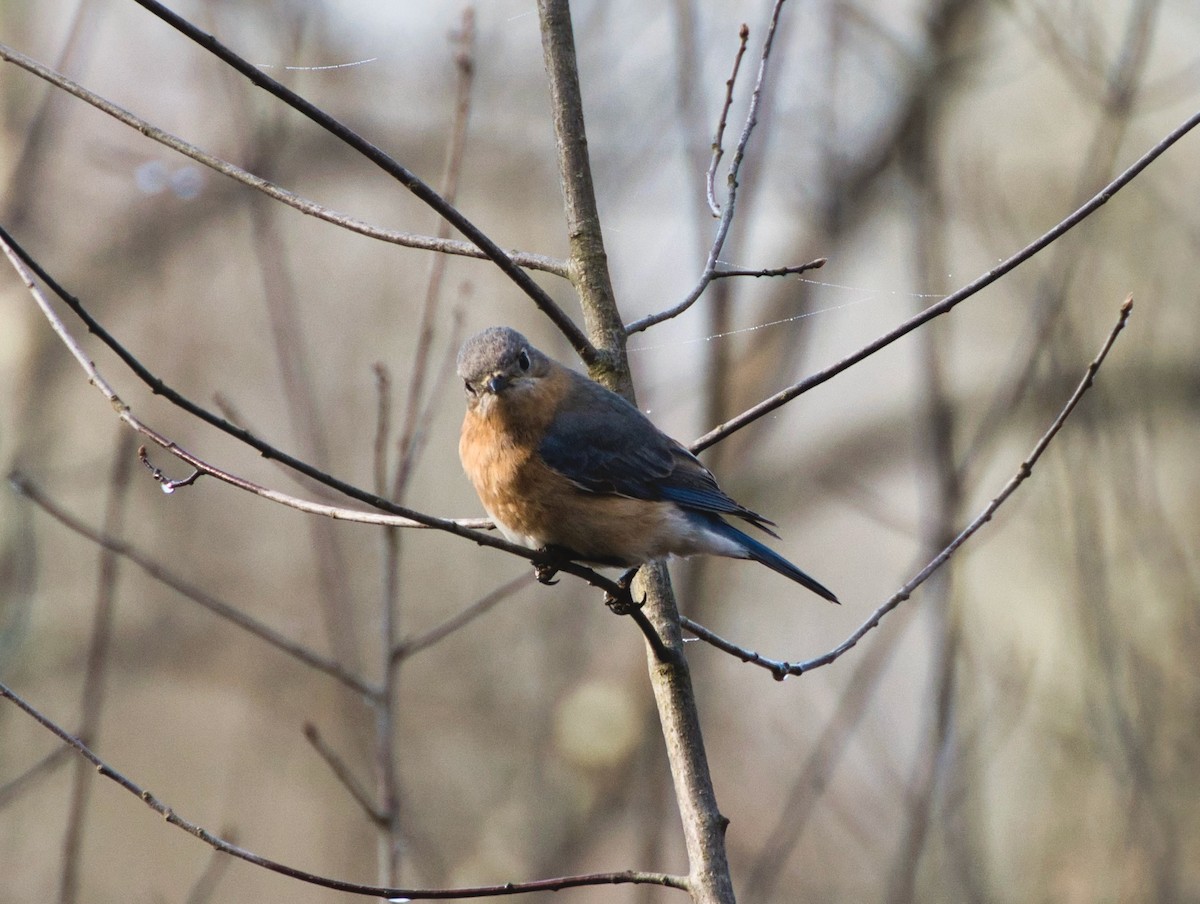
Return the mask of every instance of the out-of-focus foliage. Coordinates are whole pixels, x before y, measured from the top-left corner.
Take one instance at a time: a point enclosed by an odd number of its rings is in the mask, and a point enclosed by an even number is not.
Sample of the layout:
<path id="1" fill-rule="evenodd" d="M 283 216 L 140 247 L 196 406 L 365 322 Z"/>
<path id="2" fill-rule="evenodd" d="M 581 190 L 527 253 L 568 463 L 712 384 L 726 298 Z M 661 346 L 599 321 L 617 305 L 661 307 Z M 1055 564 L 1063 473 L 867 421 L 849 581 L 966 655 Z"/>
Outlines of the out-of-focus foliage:
<path id="1" fill-rule="evenodd" d="M 1066 239 L 962 307 L 706 454 L 730 493 L 780 523 L 781 551 L 837 591 L 845 605 L 831 608 L 763 569 L 729 560 L 676 567 L 683 611 L 766 655 L 800 660 L 839 642 L 993 496 L 1053 417 L 1132 291 L 1136 313 L 1093 390 L 1025 488 L 952 564 L 838 664 L 785 684 L 704 646 L 688 647 L 741 900 L 1175 901 L 1200 897 L 1200 623 L 1197 610 L 1200 165 L 1191 135 Z M 1192 0 L 828 3 L 786 6 L 725 261 L 756 269 L 830 258 L 811 279 L 719 281 L 690 313 L 630 340 L 641 406 L 684 441 L 853 349 L 986 270 L 1065 216 L 1200 104 L 1200 14 Z M 376 416 L 375 361 L 391 369 L 398 424 L 411 382 L 430 255 L 358 237 L 274 203 L 167 150 L 9 64 L 0 69 L 3 224 L 159 376 L 205 405 L 216 397 L 256 434 L 371 487 Z M 407 884 L 479 883 L 620 868 L 686 868 L 638 631 L 572 580 L 521 591 L 401 668 L 394 731 L 403 833 L 399 874 Z M 374 793 L 375 721 L 354 694 L 121 563 L 95 749 L 184 815 L 285 863 L 362 882 L 377 878 L 377 832 L 302 736 L 309 721 Z M 591 152 L 613 279 L 627 321 L 678 301 L 696 279 L 714 226 L 703 202 L 703 174 L 742 20 L 751 26 L 750 54 L 736 92 L 728 144 L 740 130 L 767 7 L 763 3 L 580 3 L 574 11 Z M 296 192 L 381 226 L 433 234 L 437 222 L 401 187 L 132 4 L 46 2 L 0 9 L 0 38 L 167 130 Z M 374 527 L 315 521 L 207 479 L 168 497 L 137 467 L 120 536 L 190 582 L 374 680 L 381 672 L 382 539 Z M 180 11 L 435 183 L 453 119 L 455 8 L 447 3 L 188 3 Z M 566 247 L 534 6 L 497 0 L 478 7 L 473 113 L 458 205 L 502 246 L 563 256 Z M 93 526 L 103 520 L 119 426 L 9 272 L 0 285 L 0 457 Z M 10 492 L 0 499 L 0 677 L 68 727 L 78 726 L 100 551 Z M 510 323 L 565 360 L 569 349 L 526 299 L 485 262 L 450 258 L 428 365 L 434 412 L 406 501 L 428 513 L 474 517 L 480 510 L 456 464 L 459 389 L 438 377 L 464 332 Z M 211 854 L 108 783 L 94 778 L 80 864 L 80 895 L 93 902 L 184 899 Z M 402 636 L 426 630 L 525 569 L 523 562 L 424 530 L 403 534 L 397 616 Z M 67 759 L 0 808 L 0 902 L 50 899 L 59 887 L 73 763 Z M 244 477 L 308 497 L 314 489 L 152 396 L 97 342 L 86 348 L 138 415 L 191 451 Z M 215 900 L 330 900 L 332 895 L 235 862 L 219 880 Z M 0 785 L 55 748 L 55 741 L 11 707 L 0 709 Z M 610 888 L 561 893 L 569 901 L 682 901 L 679 891 Z M 544 274 L 537 278 L 574 312 L 569 285 Z"/>

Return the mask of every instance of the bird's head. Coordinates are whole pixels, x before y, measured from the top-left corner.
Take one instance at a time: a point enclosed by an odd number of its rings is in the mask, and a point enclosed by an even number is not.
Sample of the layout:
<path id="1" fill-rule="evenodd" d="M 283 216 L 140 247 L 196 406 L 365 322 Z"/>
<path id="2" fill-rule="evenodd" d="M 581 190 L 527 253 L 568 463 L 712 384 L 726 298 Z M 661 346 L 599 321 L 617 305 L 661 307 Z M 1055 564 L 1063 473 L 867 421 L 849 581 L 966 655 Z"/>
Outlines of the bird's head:
<path id="1" fill-rule="evenodd" d="M 517 399 L 535 390 L 538 381 L 550 372 L 553 363 L 520 333 L 508 327 L 491 327 L 477 334 L 466 341 L 460 350 L 457 359 L 457 373 L 463 381 L 468 405 L 473 408 L 483 405 L 485 412 L 500 399 Z"/>

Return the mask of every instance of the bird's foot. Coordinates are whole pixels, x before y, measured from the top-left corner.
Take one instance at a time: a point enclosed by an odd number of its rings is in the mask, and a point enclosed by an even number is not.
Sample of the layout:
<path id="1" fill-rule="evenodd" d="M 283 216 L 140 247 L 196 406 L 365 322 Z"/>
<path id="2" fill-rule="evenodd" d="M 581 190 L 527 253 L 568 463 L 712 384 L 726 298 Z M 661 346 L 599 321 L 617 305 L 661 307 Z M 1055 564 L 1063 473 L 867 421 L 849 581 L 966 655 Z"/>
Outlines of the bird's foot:
<path id="1" fill-rule="evenodd" d="M 560 569 L 548 563 L 542 563 L 534 562 L 534 572 L 536 580 L 541 584 L 549 586 L 559 583 L 555 577 Z"/>
<path id="2" fill-rule="evenodd" d="M 631 584 L 639 568 L 635 567 L 627 570 L 618 578 L 617 584 L 621 592 L 619 596 L 606 591 L 604 603 L 616 615 L 627 615 L 642 608 L 645 602 L 645 597 L 637 601 L 632 598 Z"/>
<path id="3" fill-rule="evenodd" d="M 563 558 L 562 554 L 554 547 L 545 545 L 537 550 L 538 558 L 533 560 L 535 578 L 541 584 L 549 586 L 559 583 L 555 578 L 560 569 L 559 564 Z"/>

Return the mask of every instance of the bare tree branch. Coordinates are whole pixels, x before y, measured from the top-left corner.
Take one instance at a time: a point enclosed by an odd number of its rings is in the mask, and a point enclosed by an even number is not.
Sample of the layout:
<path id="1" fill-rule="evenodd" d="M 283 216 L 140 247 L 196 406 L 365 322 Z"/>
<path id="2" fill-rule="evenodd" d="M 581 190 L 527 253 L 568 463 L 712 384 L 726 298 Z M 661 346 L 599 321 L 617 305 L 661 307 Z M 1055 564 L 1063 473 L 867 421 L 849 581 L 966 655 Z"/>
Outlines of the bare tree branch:
<path id="1" fill-rule="evenodd" d="M 324 111 L 264 73 L 215 38 L 154 0 L 134 0 L 141 6 L 248 78 L 252 83 L 270 93 L 358 152 L 400 183 L 449 222 L 479 248 L 523 291 L 527 294 L 565 336 L 583 360 L 590 365 L 597 362 L 597 352 L 582 331 L 545 291 L 489 237 L 426 183 L 379 148 Z"/>
<path id="2" fill-rule="evenodd" d="M 391 899 L 438 900 L 505 896 L 531 892 L 557 891 L 567 888 L 601 885 L 650 884 L 686 890 L 689 882 L 683 877 L 660 873 L 629 871 L 566 876 L 527 882 L 458 888 L 426 889 L 392 888 L 354 883 L 308 872 L 262 856 L 218 837 L 197 824 L 181 816 L 152 793 L 117 771 L 100 758 L 86 745 L 39 711 L 4 684 L 0 684 L 0 696 L 9 700 L 43 727 L 75 750 L 95 767 L 98 773 L 140 799 L 169 823 L 194 836 L 215 849 L 257 866 L 306 883 L 352 894 Z"/>
<path id="3" fill-rule="evenodd" d="M 853 647 L 891 611 L 909 598 L 913 592 L 948 561 L 961 546 L 991 520 L 997 510 L 1031 474 L 1034 466 L 1092 384 L 1095 376 L 1119 334 L 1123 330 L 1132 310 L 1133 303 L 1131 295 L 1122 305 L 1118 320 L 1067 402 L 1013 476 L 977 517 L 905 585 L 874 611 L 870 617 L 843 642 L 831 650 L 817 657 L 796 663 L 768 658 L 725 639 L 686 617 L 681 618 L 682 626 L 700 639 L 746 662 L 767 669 L 778 680 L 800 675 L 819 667 L 832 663 Z"/>
<path id="4" fill-rule="evenodd" d="M 1110 182 L 1082 206 L 1037 239 L 964 287 L 901 324 L 891 331 L 832 365 L 775 394 L 695 440 L 688 448 L 694 452 L 699 452 L 865 359 L 933 319 L 946 313 L 1034 256 L 1095 212 L 1167 150 L 1200 123 L 1200 110 L 1165 136 L 1115 179 Z"/>
<path id="5" fill-rule="evenodd" d="M 315 725 L 307 722 L 304 727 L 304 737 L 353 799 L 376 826 L 385 827 L 387 823 L 387 817 L 378 810 L 361 784 L 355 777 L 346 763 L 326 742 Z"/>
<path id="6" fill-rule="evenodd" d="M 155 141 L 231 179 L 258 191 L 300 212 L 364 236 L 405 247 L 485 260 L 489 256 L 473 244 L 441 235 L 427 236 L 379 227 L 312 201 L 207 152 L 166 131 L 155 126 L 48 67 L 0 42 L 0 59 L 10 62 L 87 103 Z M 565 278 L 569 276 L 567 262 L 546 255 L 510 250 L 507 255 L 518 267 L 550 273 Z"/>
<path id="7" fill-rule="evenodd" d="M 731 162 L 727 180 L 726 201 L 704 269 L 697 283 L 684 299 L 671 308 L 642 318 L 626 326 L 625 330 L 627 335 L 642 331 L 654 325 L 678 316 L 690 308 L 700 297 L 713 279 L 719 262 L 719 258 L 734 217 L 740 169 L 749 140 L 757 123 L 758 111 L 767 71 L 767 66 L 784 0 L 776 0 L 760 56 L 758 72 L 745 123 Z"/>
<path id="8" fill-rule="evenodd" d="M 818 258 L 807 263 L 785 267 L 754 270 L 746 269 L 729 269 L 715 271 L 712 276 L 713 280 L 734 277 L 778 277 L 795 275 L 823 267 L 827 262 L 827 258 Z"/>
<path id="9" fill-rule="evenodd" d="M 299 661 L 334 678 L 344 685 L 368 698 L 377 692 L 373 686 L 338 663 L 290 639 L 162 566 L 150 556 L 128 543 L 106 533 L 94 530 L 60 506 L 27 477 L 18 473 L 9 474 L 9 483 L 15 491 L 32 502 L 65 527 L 111 553 L 122 557 L 136 565 L 150 577 Z"/>
<path id="10" fill-rule="evenodd" d="M 569 263 L 572 281 L 579 295 L 586 327 L 596 353 L 592 358 L 583 358 L 594 378 L 628 397 L 633 393 L 625 357 L 625 337 L 611 282 L 592 178 L 569 6 L 562 0 L 539 0 L 538 6 L 543 50 L 566 218 L 567 236 L 571 251 Z"/>
<path id="11" fill-rule="evenodd" d="M 336 520 L 394 528 L 423 529 L 437 529 L 434 525 L 416 521 L 406 517 L 352 509 L 314 502 L 283 493 L 234 475 L 192 455 L 172 443 L 173 448 L 164 447 L 179 459 L 193 465 L 193 472 L 185 478 L 172 479 L 163 470 L 151 463 L 145 446 L 138 448 L 138 458 L 149 471 L 152 478 L 162 486 L 164 493 L 171 494 L 179 489 L 192 485 L 202 476 L 209 476 L 257 496 L 304 513 L 318 515 Z M 475 530 L 494 530 L 493 522 L 486 518 L 447 519 L 457 525 Z"/>
<path id="12" fill-rule="evenodd" d="M 709 207 L 714 217 L 719 217 L 721 213 L 721 206 L 716 197 L 715 189 L 716 173 L 724 153 L 723 142 L 728 113 L 732 105 L 734 87 L 748 43 L 749 29 L 744 22 L 739 29 L 739 44 L 730 76 L 726 82 L 726 92 L 718 124 L 712 144 L 712 155 L 706 178 L 706 194 Z"/>

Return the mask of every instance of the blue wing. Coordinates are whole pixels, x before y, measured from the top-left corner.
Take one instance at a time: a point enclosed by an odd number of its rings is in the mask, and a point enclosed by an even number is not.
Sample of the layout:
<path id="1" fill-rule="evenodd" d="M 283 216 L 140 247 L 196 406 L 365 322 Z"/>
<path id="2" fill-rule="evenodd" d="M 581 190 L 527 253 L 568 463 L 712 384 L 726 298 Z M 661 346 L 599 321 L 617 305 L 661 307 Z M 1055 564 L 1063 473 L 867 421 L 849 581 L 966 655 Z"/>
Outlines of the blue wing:
<path id="1" fill-rule="evenodd" d="M 694 455 L 656 428 L 650 420 L 622 397 L 572 371 L 572 387 L 537 450 L 548 466 L 587 492 L 654 501 L 667 501 L 695 511 L 739 516 L 774 536 L 770 521 L 737 503 L 720 488 L 712 474 Z"/>

